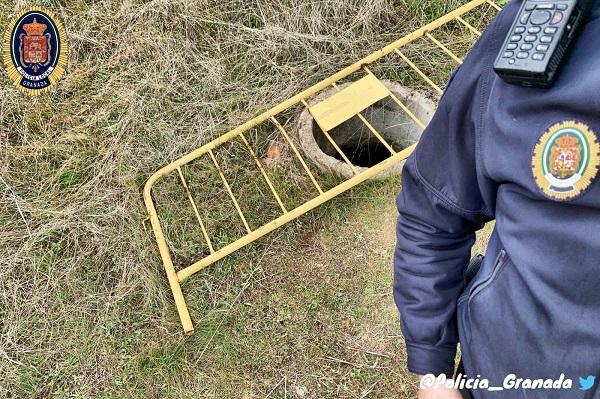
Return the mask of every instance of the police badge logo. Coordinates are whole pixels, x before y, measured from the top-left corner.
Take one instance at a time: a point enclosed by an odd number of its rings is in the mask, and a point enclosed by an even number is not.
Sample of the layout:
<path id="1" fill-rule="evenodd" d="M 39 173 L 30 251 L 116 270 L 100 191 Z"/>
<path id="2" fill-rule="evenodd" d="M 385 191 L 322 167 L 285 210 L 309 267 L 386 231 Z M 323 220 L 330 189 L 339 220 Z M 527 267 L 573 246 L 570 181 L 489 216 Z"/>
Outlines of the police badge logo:
<path id="1" fill-rule="evenodd" d="M 532 171 L 537 185 L 548 197 L 559 200 L 569 200 L 581 195 L 591 184 L 597 173 L 600 162 L 600 147 L 595 133 L 585 124 L 573 121 L 566 121 L 552 125 L 541 137 L 533 152 Z"/>
<path id="2" fill-rule="evenodd" d="M 20 12 L 11 20 L 4 36 L 3 51 L 4 63 L 10 79 L 18 89 L 30 95 L 37 95 L 48 90 L 62 77 L 67 63 L 68 47 L 65 31 L 62 24 L 52 12 L 38 7 L 31 7 Z"/>

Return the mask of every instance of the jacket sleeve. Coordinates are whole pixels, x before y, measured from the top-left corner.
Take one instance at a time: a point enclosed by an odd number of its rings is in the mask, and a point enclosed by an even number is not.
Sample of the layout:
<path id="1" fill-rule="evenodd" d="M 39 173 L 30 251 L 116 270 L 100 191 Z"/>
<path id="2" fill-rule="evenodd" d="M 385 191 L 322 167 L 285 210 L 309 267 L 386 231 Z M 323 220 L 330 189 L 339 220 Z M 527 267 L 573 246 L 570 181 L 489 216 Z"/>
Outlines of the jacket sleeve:
<path id="1" fill-rule="evenodd" d="M 456 313 L 456 302 L 464 286 L 463 278 L 477 230 L 493 217 L 495 198 L 495 183 L 486 180 L 477 159 L 478 133 L 488 95 L 493 63 L 511 21 L 499 22 L 506 8 L 493 22 L 452 77 L 440 102 L 438 109 L 416 148 L 405 164 L 402 176 L 402 189 L 397 199 L 399 215 L 397 226 L 397 244 L 394 256 L 394 298 L 400 314 L 401 326 L 406 343 L 409 371 L 420 374 L 452 375 L 458 340 Z"/>

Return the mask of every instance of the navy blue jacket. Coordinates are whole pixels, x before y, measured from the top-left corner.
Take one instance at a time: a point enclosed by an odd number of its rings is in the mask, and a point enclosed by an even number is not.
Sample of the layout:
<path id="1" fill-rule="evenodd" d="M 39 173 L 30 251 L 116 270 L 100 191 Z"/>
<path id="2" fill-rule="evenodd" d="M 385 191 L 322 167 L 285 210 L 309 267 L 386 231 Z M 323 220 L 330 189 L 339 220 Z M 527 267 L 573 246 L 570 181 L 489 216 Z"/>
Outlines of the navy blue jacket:
<path id="1" fill-rule="evenodd" d="M 600 3 L 599 1 L 552 89 L 527 88 L 506 84 L 493 72 L 493 63 L 522 2 L 513 0 L 495 19 L 451 79 L 437 111 L 403 170 L 402 189 L 397 200 L 399 214 L 394 262 L 394 298 L 400 313 L 401 326 L 406 342 L 409 371 L 421 374 L 452 374 L 458 341 L 466 374 L 490 379 L 490 384 L 500 385 L 507 374 L 513 373 L 522 378 L 558 378 L 562 372 L 575 383 L 573 391 L 544 391 L 474 392 L 475 398 L 581 398 L 600 397 L 600 391 L 579 391 L 578 376 L 596 375 L 600 380 L 600 180 L 596 173 L 600 162 Z M 473 280 L 465 287 L 464 274 L 477 229 L 495 218 L 496 222 L 482 267 Z"/>

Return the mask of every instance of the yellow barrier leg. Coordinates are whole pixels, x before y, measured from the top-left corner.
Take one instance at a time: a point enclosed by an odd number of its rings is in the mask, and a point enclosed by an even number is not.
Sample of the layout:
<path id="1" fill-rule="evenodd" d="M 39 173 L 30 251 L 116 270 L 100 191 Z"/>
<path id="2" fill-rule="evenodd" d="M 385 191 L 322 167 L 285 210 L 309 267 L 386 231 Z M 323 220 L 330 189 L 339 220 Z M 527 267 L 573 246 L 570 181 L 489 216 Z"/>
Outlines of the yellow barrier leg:
<path id="1" fill-rule="evenodd" d="M 195 332 L 182 291 L 180 283 L 174 266 L 169 251 L 153 202 L 151 195 L 151 189 L 158 175 L 154 175 L 147 182 L 144 189 L 144 199 L 150 218 L 152 226 L 163 262 L 168 281 L 173 294 L 177 310 L 184 330 L 187 335 L 191 335 Z"/>

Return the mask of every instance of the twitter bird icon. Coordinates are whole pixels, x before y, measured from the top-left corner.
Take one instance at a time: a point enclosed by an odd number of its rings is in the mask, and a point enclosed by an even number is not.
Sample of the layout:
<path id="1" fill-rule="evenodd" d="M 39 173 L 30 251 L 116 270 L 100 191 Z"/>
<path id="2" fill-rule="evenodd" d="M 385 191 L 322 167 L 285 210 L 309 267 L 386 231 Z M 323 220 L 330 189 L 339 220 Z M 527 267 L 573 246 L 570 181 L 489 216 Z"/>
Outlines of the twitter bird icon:
<path id="1" fill-rule="evenodd" d="M 596 377 L 592 375 L 589 376 L 585 378 L 579 376 L 579 380 L 580 390 L 588 390 L 592 388 L 594 386 Z"/>

